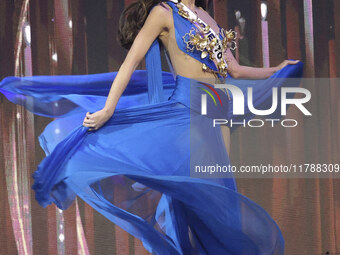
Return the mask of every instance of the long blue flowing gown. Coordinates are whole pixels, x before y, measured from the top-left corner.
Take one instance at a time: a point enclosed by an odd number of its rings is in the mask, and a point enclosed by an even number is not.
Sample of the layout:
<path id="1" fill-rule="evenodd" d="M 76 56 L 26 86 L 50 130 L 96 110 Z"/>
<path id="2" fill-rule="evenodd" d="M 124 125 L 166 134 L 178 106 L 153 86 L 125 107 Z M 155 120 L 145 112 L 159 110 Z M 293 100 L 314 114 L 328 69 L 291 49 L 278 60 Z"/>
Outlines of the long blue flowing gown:
<path id="1" fill-rule="evenodd" d="M 111 221 L 142 241 L 145 248 L 153 254 L 169 255 L 206 254 L 212 255 L 229 254 L 245 255 L 260 254 L 284 254 L 284 240 L 278 225 L 264 209 L 237 191 L 235 180 L 232 175 L 214 179 L 194 178 L 190 176 L 190 164 L 206 165 L 210 163 L 224 165 L 230 164 L 220 128 L 212 128 L 212 118 L 223 116 L 228 119 L 233 118 L 231 102 L 223 91 L 218 91 L 223 102 L 229 102 L 223 109 L 207 106 L 210 110 L 207 116 L 200 114 L 200 103 L 202 91 L 195 87 L 202 85 L 198 81 L 178 75 L 174 78 L 171 73 L 161 71 L 159 43 L 156 39 L 146 55 L 147 70 L 135 70 L 127 87 L 120 99 L 113 115 L 99 130 L 91 131 L 82 125 L 86 112 L 95 112 L 103 107 L 116 72 L 86 75 L 69 75 L 18 77 L 6 77 L 0 84 L 0 91 L 13 103 L 22 105 L 35 114 L 57 119 L 48 124 L 43 132 L 39 137 L 39 141 L 46 155 L 33 174 L 36 199 L 41 206 L 45 207 L 52 203 L 62 210 L 66 210 L 78 196 Z M 254 105 L 257 109 L 265 109 L 271 101 L 271 88 L 284 86 L 286 78 L 301 77 L 303 66 L 300 62 L 296 65 L 289 65 L 274 74 L 271 78 L 263 80 L 236 80 L 229 76 L 228 83 L 233 84 L 245 91 L 248 86 L 253 87 Z M 250 120 L 253 116 L 247 107 L 244 118 Z"/>

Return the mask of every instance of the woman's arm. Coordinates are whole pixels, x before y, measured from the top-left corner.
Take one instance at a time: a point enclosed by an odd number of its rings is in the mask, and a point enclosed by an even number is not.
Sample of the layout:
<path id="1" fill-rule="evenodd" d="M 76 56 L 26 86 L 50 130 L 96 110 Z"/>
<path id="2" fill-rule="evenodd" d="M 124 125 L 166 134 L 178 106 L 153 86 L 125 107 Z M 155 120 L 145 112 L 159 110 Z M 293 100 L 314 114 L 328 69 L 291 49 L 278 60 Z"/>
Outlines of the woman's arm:
<path id="1" fill-rule="evenodd" d="M 120 67 L 116 76 L 111 86 L 104 108 L 101 110 L 91 114 L 88 112 L 85 117 L 83 125 L 89 127 L 89 130 L 95 130 L 101 127 L 113 114 L 118 101 L 130 80 L 132 74 L 146 54 L 155 39 L 168 28 L 168 22 L 167 18 L 169 14 L 168 10 L 159 4 L 152 9 L 143 26 L 137 35 L 124 61 Z"/>
<path id="2" fill-rule="evenodd" d="M 226 59 L 228 66 L 228 71 L 233 78 L 254 79 L 263 79 L 268 78 L 274 74 L 277 71 L 285 67 L 286 65 L 291 64 L 295 64 L 299 62 L 299 60 L 294 61 L 288 60 L 283 61 L 281 64 L 275 67 L 263 68 L 252 67 L 239 65 L 239 64 L 234 57 L 230 49 L 228 48 L 226 52 Z"/>
<path id="3" fill-rule="evenodd" d="M 275 67 L 263 68 L 252 67 L 239 65 L 237 61 L 234 57 L 230 49 L 228 48 L 225 52 L 225 58 L 227 62 L 228 66 L 228 71 L 230 75 L 234 78 L 253 79 L 263 79 L 268 78 L 274 74 L 277 71 L 285 67 L 286 65 L 291 64 L 295 64 L 299 62 L 299 60 L 293 61 L 289 60 L 285 60 L 279 65 Z M 201 10 L 208 16 L 213 20 L 214 20 L 210 15 L 210 14 L 200 7 Z"/>

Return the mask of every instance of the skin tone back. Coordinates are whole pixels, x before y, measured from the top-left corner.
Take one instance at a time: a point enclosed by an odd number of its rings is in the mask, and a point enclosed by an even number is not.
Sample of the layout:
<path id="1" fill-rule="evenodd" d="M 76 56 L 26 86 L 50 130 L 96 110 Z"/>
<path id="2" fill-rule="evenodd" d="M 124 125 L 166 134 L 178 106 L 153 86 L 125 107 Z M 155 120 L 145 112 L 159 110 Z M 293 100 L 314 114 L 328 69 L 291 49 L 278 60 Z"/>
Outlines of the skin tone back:
<path id="1" fill-rule="evenodd" d="M 88 112 L 84 118 L 83 125 L 89 127 L 89 131 L 98 130 L 114 113 L 115 108 L 130 79 L 132 74 L 145 56 L 153 41 L 158 37 L 164 46 L 171 60 L 175 74 L 194 79 L 203 81 L 209 78 L 213 79 L 216 77 L 211 73 L 203 72 L 201 62 L 186 54 L 178 48 L 175 36 L 175 31 L 171 8 L 165 3 L 160 3 L 153 8 L 147 18 L 143 26 L 137 35 L 123 63 L 119 69 L 116 77 L 113 82 L 105 104 L 104 108 L 91 114 Z M 267 68 L 260 68 L 244 66 L 238 64 L 229 48 L 225 54 L 225 58 L 228 64 L 228 72 L 233 78 L 254 79 L 264 79 L 269 77 L 277 71 L 289 64 L 295 64 L 299 61 L 293 61 L 285 60 L 279 66 Z M 215 31 L 220 31 L 216 22 L 204 9 L 195 6 L 195 0 L 182 0 L 182 3 L 193 11 Z M 228 126 L 221 126 L 225 144 L 229 154 L 230 134 Z"/>

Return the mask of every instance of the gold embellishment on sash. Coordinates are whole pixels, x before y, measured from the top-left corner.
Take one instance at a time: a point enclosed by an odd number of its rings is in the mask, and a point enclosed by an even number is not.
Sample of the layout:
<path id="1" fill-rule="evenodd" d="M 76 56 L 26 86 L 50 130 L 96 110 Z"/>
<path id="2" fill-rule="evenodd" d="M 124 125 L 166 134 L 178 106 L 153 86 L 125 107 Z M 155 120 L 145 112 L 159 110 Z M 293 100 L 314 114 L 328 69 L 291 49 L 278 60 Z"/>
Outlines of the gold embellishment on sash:
<path id="1" fill-rule="evenodd" d="M 218 69 L 220 73 L 223 77 L 226 77 L 227 75 L 227 67 L 223 59 L 222 61 L 218 62 L 217 67 L 218 65 Z"/>
<path id="2" fill-rule="evenodd" d="M 205 34 L 208 34 L 210 31 L 210 26 L 209 25 L 205 26 L 203 24 L 199 23 L 201 31 Z"/>
<path id="3" fill-rule="evenodd" d="M 217 43 L 217 39 L 215 38 L 211 39 L 210 41 L 207 35 L 203 36 L 199 33 L 193 34 L 195 30 L 195 28 L 191 28 L 191 30 L 187 33 L 182 36 L 183 40 L 186 44 L 186 49 L 191 52 L 193 52 L 195 48 L 199 51 L 202 51 L 201 56 L 202 59 L 206 58 L 209 54 L 210 60 L 214 60 L 215 58 L 213 52 L 213 50 Z M 189 37 L 188 39 L 187 41 L 187 37 Z"/>
<path id="4" fill-rule="evenodd" d="M 202 59 L 206 58 L 209 54 L 207 51 L 202 51 L 201 56 Z"/>
<path id="5" fill-rule="evenodd" d="M 212 72 L 218 73 L 225 78 L 228 74 L 227 69 L 227 65 L 223 57 L 225 52 L 228 48 L 235 50 L 237 47 L 235 39 L 238 34 L 232 30 L 226 31 L 222 28 L 220 29 L 220 33 L 216 34 L 213 30 L 211 33 L 211 27 L 203 21 L 199 21 L 197 14 L 195 19 L 191 18 L 189 13 L 180 3 L 176 4 L 178 10 L 178 14 L 188 20 L 194 25 L 189 32 L 183 35 L 182 38 L 186 45 L 186 50 L 192 53 L 195 49 L 201 52 L 201 58 L 205 59 L 208 55 L 210 60 L 217 62 L 216 66 L 219 71 L 214 71 L 209 68 L 203 63 L 202 69 L 205 71 L 209 70 Z M 220 39 L 220 34 L 223 39 Z M 219 46 L 215 49 L 216 45 Z"/>
<path id="6" fill-rule="evenodd" d="M 204 63 L 202 63 L 202 70 L 208 72 L 217 74 L 217 73 L 221 75 L 224 78 L 226 78 L 228 74 L 227 67 L 224 61 L 223 60 L 217 63 L 217 67 L 218 71 L 215 71 L 210 68 Z"/>
<path id="7" fill-rule="evenodd" d="M 183 17 L 187 19 L 189 19 L 189 13 L 187 11 L 183 10 L 183 6 L 181 5 L 177 5 L 178 9 L 178 14 Z"/>
<path id="8" fill-rule="evenodd" d="M 223 38 L 222 42 L 223 50 L 225 51 L 228 47 L 232 50 L 235 50 L 237 47 L 236 41 L 235 40 L 237 36 L 237 32 L 236 32 L 231 29 L 229 31 L 225 31 L 222 27 L 221 32 Z"/>

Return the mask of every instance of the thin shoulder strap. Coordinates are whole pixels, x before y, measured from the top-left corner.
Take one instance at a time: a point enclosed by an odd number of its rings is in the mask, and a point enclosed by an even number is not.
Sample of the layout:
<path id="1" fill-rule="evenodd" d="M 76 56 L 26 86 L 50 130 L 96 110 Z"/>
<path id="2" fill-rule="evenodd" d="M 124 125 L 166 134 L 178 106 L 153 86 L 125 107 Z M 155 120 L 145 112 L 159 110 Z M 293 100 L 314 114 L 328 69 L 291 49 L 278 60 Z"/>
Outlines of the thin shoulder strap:
<path id="1" fill-rule="evenodd" d="M 164 2 L 169 5 L 173 10 L 174 8 L 176 5 L 174 5 L 178 3 L 179 2 L 175 0 L 172 0 Z"/>

